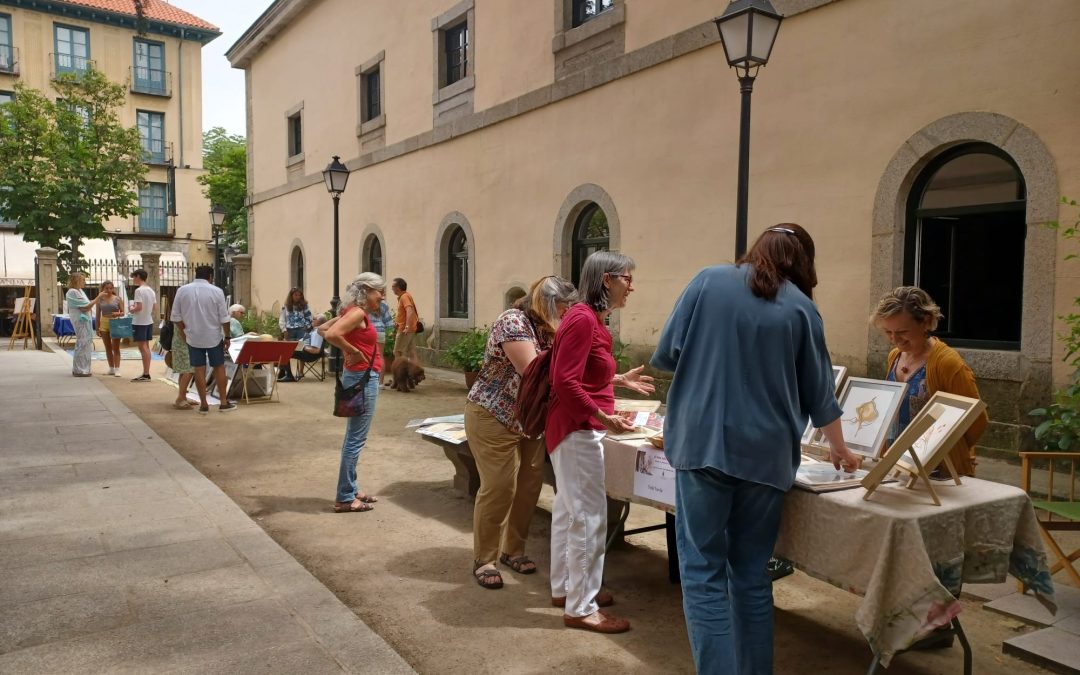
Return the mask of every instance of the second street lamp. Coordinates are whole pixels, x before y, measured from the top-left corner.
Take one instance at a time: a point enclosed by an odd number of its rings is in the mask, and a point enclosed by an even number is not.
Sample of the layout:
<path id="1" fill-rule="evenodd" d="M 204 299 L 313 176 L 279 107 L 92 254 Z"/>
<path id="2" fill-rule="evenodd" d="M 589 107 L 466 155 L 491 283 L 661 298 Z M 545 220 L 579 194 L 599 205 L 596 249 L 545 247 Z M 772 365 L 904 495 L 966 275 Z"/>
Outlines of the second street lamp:
<path id="1" fill-rule="evenodd" d="M 328 190 L 332 197 L 334 206 L 333 237 L 333 296 L 331 300 L 332 316 L 337 316 L 340 303 L 339 288 L 339 200 L 346 187 L 349 176 L 349 169 L 340 161 L 340 157 L 335 155 L 331 162 L 323 172 L 324 181 Z M 342 360 L 340 348 L 331 344 L 329 370 L 337 376 L 342 372 Z"/>
<path id="2" fill-rule="evenodd" d="M 746 252 L 747 240 L 749 153 L 750 107 L 753 84 L 759 68 L 767 64 L 783 17 L 775 11 L 769 0 L 733 0 L 723 14 L 714 20 L 718 27 L 728 64 L 736 69 L 740 85 L 741 99 L 736 224 L 735 258 L 739 258 Z"/>
<path id="3" fill-rule="evenodd" d="M 215 204 L 209 212 L 212 226 L 212 231 L 214 242 L 214 261 L 213 265 L 214 271 L 214 282 L 218 287 L 222 286 L 219 274 L 219 266 L 220 248 L 219 244 L 220 230 L 225 221 L 227 213 L 223 208 Z"/>

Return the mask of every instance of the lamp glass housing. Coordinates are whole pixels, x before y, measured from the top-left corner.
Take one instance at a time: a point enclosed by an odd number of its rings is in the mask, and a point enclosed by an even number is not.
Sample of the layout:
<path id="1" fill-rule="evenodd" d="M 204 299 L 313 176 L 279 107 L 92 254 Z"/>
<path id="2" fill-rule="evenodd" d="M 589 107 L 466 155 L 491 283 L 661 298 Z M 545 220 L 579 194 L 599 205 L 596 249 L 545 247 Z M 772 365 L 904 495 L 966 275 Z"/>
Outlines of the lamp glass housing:
<path id="1" fill-rule="evenodd" d="M 727 61 L 730 66 L 746 70 L 766 65 L 769 59 L 783 17 L 775 11 L 768 0 L 733 0 L 723 15 L 714 20 L 719 30 Z"/>
<path id="2" fill-rule="evenodd" d="M 349 177 L 350 173 L 348 169 L 340 160 L 340 156 L 333 156 L 332 161 L 323 172 L 324 181 L 329 192 L 335 195 L 339 195 L 345 190 Z"/>
<path id="3" fill-rule="evenodd" d="M 225 221 L 227 213 L 223 208 L 217 205 L 214 205 L 209 212 L 212 226 L 215 228 L 221 227 Z"/>

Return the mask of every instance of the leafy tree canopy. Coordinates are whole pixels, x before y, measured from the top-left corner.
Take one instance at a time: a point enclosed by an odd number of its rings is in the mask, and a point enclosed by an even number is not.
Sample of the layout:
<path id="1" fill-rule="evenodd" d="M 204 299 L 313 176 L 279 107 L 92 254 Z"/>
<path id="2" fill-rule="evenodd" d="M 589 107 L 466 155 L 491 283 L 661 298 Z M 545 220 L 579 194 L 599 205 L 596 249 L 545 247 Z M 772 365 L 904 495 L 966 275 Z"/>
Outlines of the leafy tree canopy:
<path id="1" fill-rule="evenodd" d="M 125 87 L 110 82 L 105 75 L 91 67 L 82 74 L 61 73 L 51 84 L 59 96 L 54 102 L 41 91 L 16 83 L 14 100 L 0 108 L 0 207 L 6 219 L 16 221 L 16 231 L 26 240 L 61 251 L 61 264 L 69 270 L 76 269 L 81 261 L 79 247 L 85 239 L 106 238 L 104 222 L 113 217 L 131 217 L 139 212 L 137 189 L 146 172 L 138 130 L 121 125 L 117 111 L 125 102 Z"/>
<path id="2" fill-rule="evenodd" d="M 247 232 L 246 139 L 241 135 L 230 135 L 223 127 L 215 127 L 204 133 L 203 143 L 204 165 L 206 173 L 198 177 L 198 181 L 205 187 L 204 194 L 213 205 L 220 206 L 226 213 L 223 235 L 223 244 L 235 246 L 243 252 L 247 252 Z"/>

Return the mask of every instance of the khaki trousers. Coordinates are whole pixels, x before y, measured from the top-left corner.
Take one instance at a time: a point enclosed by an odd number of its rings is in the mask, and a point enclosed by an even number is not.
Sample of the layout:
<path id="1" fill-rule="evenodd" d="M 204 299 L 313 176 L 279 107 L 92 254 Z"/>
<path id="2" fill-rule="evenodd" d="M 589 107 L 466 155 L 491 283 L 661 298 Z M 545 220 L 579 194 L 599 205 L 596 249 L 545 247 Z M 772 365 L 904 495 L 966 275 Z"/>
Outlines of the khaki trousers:
<path id="1" fill-rule="evenodd" d="M 510 430 L 482 407 L 467 401 L 465 413 L 465 427 L 470 448 L 480 476 L 480 487 L 475 499 L 474 512 L 474 564 L 479 565 L 496 562 L 501 552 L 513 557 L 523 554 L 529 526 L 541 491 L 546 449 L 542 439 L 529 439 Z"/>

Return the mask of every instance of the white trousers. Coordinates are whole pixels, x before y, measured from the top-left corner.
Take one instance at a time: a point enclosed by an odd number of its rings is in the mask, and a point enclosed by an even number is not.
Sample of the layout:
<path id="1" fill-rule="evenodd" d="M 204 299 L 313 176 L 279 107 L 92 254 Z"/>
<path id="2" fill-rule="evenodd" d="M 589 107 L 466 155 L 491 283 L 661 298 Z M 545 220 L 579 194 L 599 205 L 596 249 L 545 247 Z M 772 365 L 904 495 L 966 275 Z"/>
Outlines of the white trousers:
<path id="1" fill-rule="evenodd" d="M 594 600 L 601 589 L 606 545 L 607 511 L 602 437 L 603 431 L 582 430 L 570 433 L 551 454 L 557 489 L 552 512 L 551 539 L 551 584 L 553 597 L 566 597 L 565 615 L 578 617 L 587 616 L 600 609 Z"/>

